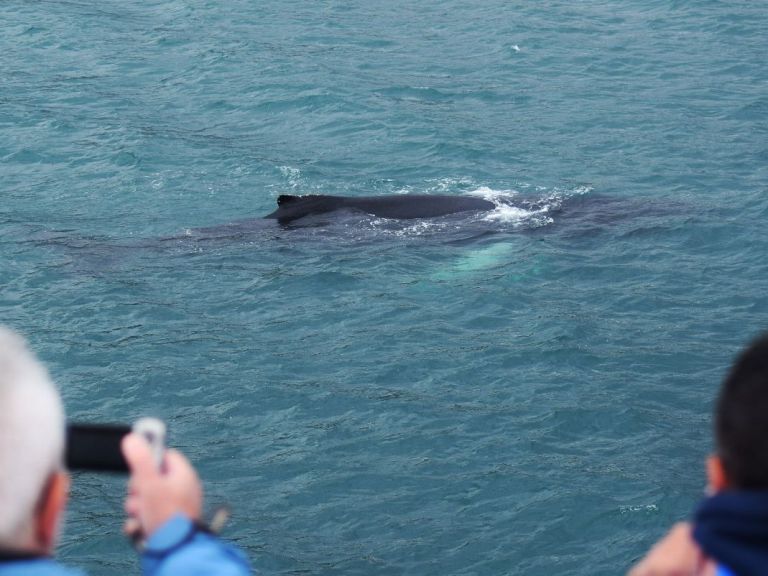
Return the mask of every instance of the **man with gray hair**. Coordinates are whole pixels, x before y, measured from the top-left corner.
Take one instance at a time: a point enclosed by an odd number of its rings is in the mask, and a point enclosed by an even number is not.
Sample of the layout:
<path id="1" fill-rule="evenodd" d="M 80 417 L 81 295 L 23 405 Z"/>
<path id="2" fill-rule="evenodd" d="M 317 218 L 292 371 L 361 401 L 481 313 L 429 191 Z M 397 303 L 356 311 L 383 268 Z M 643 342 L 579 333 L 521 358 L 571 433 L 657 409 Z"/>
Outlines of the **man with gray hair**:
<path id="1" fill-rule="evenodd" d="M 60 396 L 47 371 L 27 347 L 24 339 L 11 330 L 0 326 L 0 576 L 34 575 L 49 576 L 75 576 L 82 572 L 63 567 L 51 558 L 58 540 L 60 522 L 66 505 L 70 479 L 64 466 L 65 418 Z M 248 563 L 241 551 L 224 543 L 200 527 L 199 520 L 202 507 L 202 488 L 194 469 L 184 456 L 174 450 L 168 450 L 164 459 L 162 473 L 156 466 L 148 442 L 132 433 L 123 440 L 122 450 L 131 472 L 129 491 L 125 506 L 128 518 L 124 527 L 129 534 L 140 534 L 147 539 L 141 555 L 143 573 L 150 576 L 211 574 L 239 576 L 251 573 Z"/>

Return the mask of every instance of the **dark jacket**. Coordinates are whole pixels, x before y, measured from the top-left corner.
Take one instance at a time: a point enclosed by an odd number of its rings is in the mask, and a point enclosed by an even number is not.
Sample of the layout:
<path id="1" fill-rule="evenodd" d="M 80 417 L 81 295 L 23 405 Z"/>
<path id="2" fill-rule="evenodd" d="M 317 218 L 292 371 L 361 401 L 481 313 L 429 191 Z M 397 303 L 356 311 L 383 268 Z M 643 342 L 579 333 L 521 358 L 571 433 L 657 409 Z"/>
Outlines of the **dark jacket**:
<path id="1" fill-rule="evenodd" d="M 720 574 L 732 574 L 736 576 L 768 576 L 768 492 L 758 491 L 734 491 L 720 492 L 702 501 L 694 517 L 693 537 L 705 553 L 722 567 Z"/>

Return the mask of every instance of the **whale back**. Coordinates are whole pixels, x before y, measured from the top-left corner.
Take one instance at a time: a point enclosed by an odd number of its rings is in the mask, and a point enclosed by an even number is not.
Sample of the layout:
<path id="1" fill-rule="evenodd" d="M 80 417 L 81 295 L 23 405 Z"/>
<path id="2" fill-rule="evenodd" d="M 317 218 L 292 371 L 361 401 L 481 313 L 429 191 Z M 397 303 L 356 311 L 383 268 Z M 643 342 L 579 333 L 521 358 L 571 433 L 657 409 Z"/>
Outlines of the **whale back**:
<path id="1" fill-rule="evenodd" d="M 477 197 L 442 195 L 399 195 L 356 197 L 346 197 L 326 195 L 308 195 L 304 196 L 282 195 L 277 198 L 278 209 L 264 218 L 276 219 L 283 224 L 306 216 L 326 213 L 338 210 L 348 209 L 357 210 L 377 217 L 397 219 L 430 218 L 466 211 L 493 210 L 496 206 L 491 202 Z"/>

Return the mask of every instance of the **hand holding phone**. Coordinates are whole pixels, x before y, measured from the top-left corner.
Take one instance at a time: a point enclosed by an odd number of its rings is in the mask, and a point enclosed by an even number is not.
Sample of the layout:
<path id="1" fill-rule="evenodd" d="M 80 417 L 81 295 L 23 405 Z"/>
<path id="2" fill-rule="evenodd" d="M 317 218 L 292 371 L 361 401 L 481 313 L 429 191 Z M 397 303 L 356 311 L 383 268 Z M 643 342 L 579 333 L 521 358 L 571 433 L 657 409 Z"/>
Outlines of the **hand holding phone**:
<path id="1" fill-rule="evenodd" d="M 125 508 L 127 513 L 126 532 L 133 537 L 149 537 L 158 528 L 178 513 L 197 523 L 201 517 L 203 495 L 201 483 L 194 469 L 186 458 L 176 450 L 166 450 L 162 470 L 157 465 L 157 456 L 150 445 L 143 436 L 133 433 L 125 437 L 122 443 L 123 453 L 128 464 L 131 475 Z"/>
<path id="2" fill-rule="evenodd" d="M 124 425 L 84 424 L 69 424 L 67 432 L 66 464 L 70 470 L 130 472 L 131 476 L 126 504 L 127 513 L 126 532 L 138 542 L 149 536 L 160 526 L 176 514 L 181 514 L 196 522 L 200 520 L 203 500 L 201 484 L 194 469 L 186 458 L 177 451 L 165 449 L 166 427 L 162 421 L 150 418 L 142 418 L 131 427 Z"/>

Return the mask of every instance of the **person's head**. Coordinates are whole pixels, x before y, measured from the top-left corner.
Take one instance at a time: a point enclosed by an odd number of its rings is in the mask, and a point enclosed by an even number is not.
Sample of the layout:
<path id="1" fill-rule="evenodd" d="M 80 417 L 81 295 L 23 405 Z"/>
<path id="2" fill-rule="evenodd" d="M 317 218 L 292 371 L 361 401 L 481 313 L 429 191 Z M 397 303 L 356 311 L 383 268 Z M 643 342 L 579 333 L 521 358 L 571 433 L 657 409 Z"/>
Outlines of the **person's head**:
<path id="1" fill-rule="evenodd" d="M 68 477 L 63 468 L 65 433 L 64 413 L 59 395 L 45 368 L 28 349 L 22 337 L 0 325 L 0 548 L 7 550 L 19 550 L 50 554 L 56 542 L 59 519 L 65 505 L 68 488 Z"/>
<path id="2" fill-rule="evenodd" d="M 729 489 L 744 490 L 768 490 L 768 333 L 753 342 L 738 358 L 724 381 L 716 407 L 715 426 L 716 454 L 709 459 L 708 468 L 710 487 L 715 490 Z"/>

